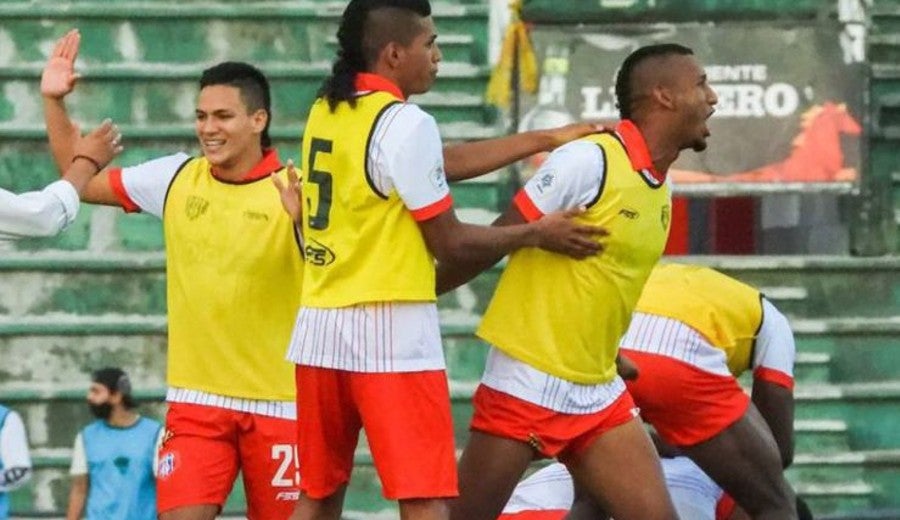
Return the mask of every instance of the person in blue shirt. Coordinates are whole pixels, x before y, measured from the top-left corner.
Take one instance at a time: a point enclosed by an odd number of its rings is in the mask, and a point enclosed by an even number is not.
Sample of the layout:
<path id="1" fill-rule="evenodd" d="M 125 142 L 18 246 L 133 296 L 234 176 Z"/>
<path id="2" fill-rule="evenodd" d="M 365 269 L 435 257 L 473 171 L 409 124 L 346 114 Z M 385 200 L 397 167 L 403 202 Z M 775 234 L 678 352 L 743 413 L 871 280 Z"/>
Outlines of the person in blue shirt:
<path id="1" fill-rule="evenodd" d="M 10 497 L 8 493 L 22 486 L 30 479 L 32 472 L 32 466 L 28 449 L 27 437 L 21 417 L 14 411 L 0 404 L 0 520 L 6 520 L 9 516 Z"/>
<path id="2" fill-rule="evenodd" d="M 136 405 L 131 394 L 131 385 L 127 374 L 119 368 L 103 368 L 93 373 L 87 400 L 91 411 L 98 419 L 81 430 L 75 441 L 70 472 L 72 480 L 66 520 L 78 520 L 85 511 L 87 520 L 155 520 L 157 516 L 156 507 L 156 489 L 154 471 L 155 456 L 161 425 L 156 421 L 139 415 L 135 410 Z"/>

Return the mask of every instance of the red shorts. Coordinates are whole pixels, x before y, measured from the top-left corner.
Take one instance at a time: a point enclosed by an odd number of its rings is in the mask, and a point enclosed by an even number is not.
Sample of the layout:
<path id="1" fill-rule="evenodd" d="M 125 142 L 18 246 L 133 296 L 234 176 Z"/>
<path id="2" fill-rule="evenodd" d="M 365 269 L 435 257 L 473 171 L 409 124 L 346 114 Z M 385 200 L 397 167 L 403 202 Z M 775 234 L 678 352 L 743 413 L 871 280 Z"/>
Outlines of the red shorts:
<path id="1" fill-rule="evenodd" d="M 583 451 L 604 433 L 634 419 L 638 415 L 629 392 L 624 392 L 606 408 L 592 414 L 566 414 L 542 407 L 481 384 L 473 397 L 474 413 L 470 429 L 499 437 L 508 438 L 528 443 L 544 458 L 557 458 L 563 462 Z"/>
<path id="2" fill-rule="evenodd" d="M 743 391 L 734 377 L 711 374 L 682 361 L 667 356 L 622 349 L 622 353 L 628 356 L 639 368 L 639 376 L 636 380 L 626 381 L 627 386 L 641 412 L 641 416 L 655 428 L 664 441 L 675 446 L 691 446 L 709 439 L 721 432 L 741 418 L 749 407 L 750 399 Z"/>
<path id="3" fill-rule="evenodd" d="M 240 469 L 242 473 L 250 520 L 288 518 L 299 496 L 299 471 L 297 465 L 295 438 L 295 421 L 235 411 L 216 407 L 182 403 L 170 403 L 166 417 L 166 433 L 159 454 L 157 489 L 157 504 L 159 513 L 186 506 L 211 504 L 223 506 L 229 494 Z"/>
<path id="4" fill-rule="evenodd" d="M 458 493 L 456 463 L 448 384 L 444 370 L 401 373 L 362 373 L 298 365 L 296 371 L 298 419 L 298 450 L 302 465 L 301 491 L 312 499 L 329 497 L 350 479 L 360 429 L 364 428 L 376 469 L 381 480 L 384 496 L 390 500 L 457 497 Z"/>

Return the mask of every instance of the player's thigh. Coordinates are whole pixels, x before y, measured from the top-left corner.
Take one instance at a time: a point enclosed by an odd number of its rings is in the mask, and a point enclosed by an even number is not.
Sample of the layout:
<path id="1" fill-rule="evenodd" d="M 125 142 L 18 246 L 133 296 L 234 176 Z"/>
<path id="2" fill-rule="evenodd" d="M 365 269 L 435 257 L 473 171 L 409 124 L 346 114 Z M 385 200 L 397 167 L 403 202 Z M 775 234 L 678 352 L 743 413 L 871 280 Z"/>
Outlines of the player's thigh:
<path id="1" fill-rule="evenodd" d="M 288 517 L 300 495 L 300 478 L 295 430 L 295 420 L 256 415 L 248 416 L 250 422 L 249 427 L 241 432 L 239 441 L 243 480 L 247 499 L 249 519 L 283 519 Z"/>
<path id="2" fill-rule="evenodd" d="M 789 486 L 784 478 L 778 449 L 769 429 L 755 408 L 751 405 L 739 420 L 714 437 L 704 442 L 682 448 L 685 453 L 740 504 L 759 505 L 768 508 L 775 507 L 775 504 L 788 505 L 793 499 Z"/>
<path id="3" fill-rule="evenodd" d="M 459 463 L 460 487 L 460 497 L 451 504 L 452 518 L 461 520 L 476 519 L 494 519 L 501 513 L 513 492 L 518 482 L 534 456 L 534 449 L 524 442 L 480 431 L 472 430 Z"/>
<path id="4" fill-rule="evenodd" d="M 658 457 L 652 444 L 639 419 L 635 418 L 603 433 L 588 446 L 566 460 L 566 464 L 578 485 L 609 514 L 618 520 L 672 520 L 678 518 L 668 494 Z"/>
<path id="5" fill-rule="evenodd" d="M 215 407 L 177 403 L 171 403 L 166 418 L 166 431 L 159 453 L 157 485 L 157 507 L 160 514 L 194 506 L 213 506 L 217 508 L 224 504 L 239 470 L 238 448 L 234 440 L 238 412 Z M 186 518 L 206 518 L 192 516 Z"/>

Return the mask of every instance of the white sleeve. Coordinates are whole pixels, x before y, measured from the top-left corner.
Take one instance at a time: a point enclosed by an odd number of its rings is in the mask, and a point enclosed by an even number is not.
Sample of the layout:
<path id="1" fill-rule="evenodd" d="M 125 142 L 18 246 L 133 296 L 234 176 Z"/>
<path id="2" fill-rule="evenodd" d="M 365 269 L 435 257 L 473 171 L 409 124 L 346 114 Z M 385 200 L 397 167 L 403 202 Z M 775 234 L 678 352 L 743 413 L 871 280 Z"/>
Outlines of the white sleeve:
<path id="1" fill-rule="evenodd" d="M 80 431 L 76 437 L 73 447 L 72 458 L 69 474 L 72 476 L 88 475 L 86 455 L 82 433 Z"/>
<path id="2" fill-rule="evenodd" d="M 574 499 L 574 488 L 573 481 L 566 467 L 560 463 L 553 463 L 536 472 L 518 484 L 503 511 L 506 514 L 514 514 L 529 511 L 558 510 L 569 510 Z"/>
<path id="3" fill-rule="evenodd" d="M 2 460 L 2 470 L 0 470 L 0 492 L 7 492 L 18 488 L 28 481 L 31 476 L 32 466 L 25 429 L 21 417 L 15 411 L 9 411 L 0 430 L 0 460 Z"/>
<path id="4" fill-rule="evenodd" d="M 429 214 L 429 209 L 439 206 L 445 209 L 449 207 L 450 193 L 443 166 L 443 148 L 435 119 L 415 105 L 406 103 L 393 106 L 387 109 L 376 124 L 369 147 L 368 173 L 373 186 L 385 197 L 394 189 L 419 221 L 418 215 Z"/>
<path id="5" fill-rule="evenodd" d="M 792 380 L 796 349 L 793 335 L 787 318 L 773 305 L 764 297 L 762 301 L 763 311 L 763 318 L 756 341 L 755 351 L 753 362 L 754 377 L 777 383 L 786 384 L 785 377 Z"/>
<path id="6" fill-rule="evenodd" d="M 599 198 L 604 183 L 605 169 L 604 155 L 598 145 L 585 141 L 572 141 L 552 152 L 536 173 L 524 186 L 523 191 L 535 209 L 544 215 L 556 211 L 591 205 Z"/>
<path id="7" fill-rule="evenodd" d="M 140 210 L 161 218 L 167 193 L 172 180 L 184 163 L 191 158 L 188 154 L 180 152 L 175 154 L 148 161 L 135 166 L 123 168 L 120 172 L 114 171 L 110 173 L 110 181 L 113 185 L 113 190 L 117 192 L 123 207 L 128 211 Z M 123 194 L 126 200 L 121 200 Z"/>
<path id="8" fill-rule="evenodd" d="M 54 236 L 75 220 L 79 206 L 79 196 L 72 184 L 64 180 L 59 180 L 49 185 L 41 191 L 28 192 L 19 195 L 0 189 L 0 239 L 12 239 L 30 236 Z"/>

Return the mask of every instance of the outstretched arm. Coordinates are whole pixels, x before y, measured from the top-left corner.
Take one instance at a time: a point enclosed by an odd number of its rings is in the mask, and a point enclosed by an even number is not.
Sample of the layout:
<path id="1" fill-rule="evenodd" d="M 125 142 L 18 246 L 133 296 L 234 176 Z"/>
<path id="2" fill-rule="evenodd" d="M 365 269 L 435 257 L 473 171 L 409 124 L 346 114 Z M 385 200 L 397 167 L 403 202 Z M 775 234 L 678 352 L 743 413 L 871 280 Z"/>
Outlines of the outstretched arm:
<path id="1" fill-rule="evenodd" d="M 44 116 L 52 153 L 61 174 L 66 170 L 74 155 L 75 139 L 80 136 L 79 130 L 69 117 L 64 102 L 65 96 L 72 92 L 79 77 L 74 70 L 74 64 L 78 54 L 80 42 L 80 34 L 77 29 L 72 29 L 58 40 L 43 71 L 40 85 L 44 108 Z"/>
<path id="2" fill-rule="evenodd" d="M 568 142 L 590 134 L 602 131 L 604 126 L 587 123 L 576 123 L 552 129 L 530 131 L 492 139 L 461 143 L 444 147 L 443 152 L 445 173 L 450 182 L 465 180 L 489 173 L 539 152 L 548 152 Z"/>
<path id="3" fill-rule="evenodd" d="M 72 92 L 79 77 L 74 70 L 74 64 L 78 54 L 80 42 L 80 33 L 74 28 L 57 41 L 42 74 L 41 83 L 41 91 L 44 107 L 44 115 L 51 152 L 60 173 L 66 173 L 77 154 L 76 144 L 81 136 L 79 127 L 69 117 L 64 100 L 65 96 Z M 102 171 L 88 180 L 80 191 L 81 199 L 86 202 L 118 206 L 119 202 L 109 182 L 106 171 Z"/>
<path id="4" fill-rule="evenodd" d="M 480 242 L 479 232 L 489 229 L 457 222 L 449 223 L 445 221 L 419 223 L 427 242 L 438 260 L 436 286 L 436 292 L 440 294 L 459 287 L 497 263 L 507 254 L 518 248 L 531 246 L 539 247 L 577 258 L 583 258 L 597 253 L 603 248 L 595 238 L 606 234 L 602 229 L 577 224 L 570 220 L 582 212 L 576 209 L 549 215 L 540 223 L 528 224 L 513 204 L 492 223 L 492 228 L 507 228 L 495 234 L 486 234 L 487 239 L 482 245 L 482 249 L 472 249 L 464 243 L 467 237 L 476 244 Z M 462 254 L 456 256 L 449 252 L 436 253 L 434 248 L 458 248 Z"/>

